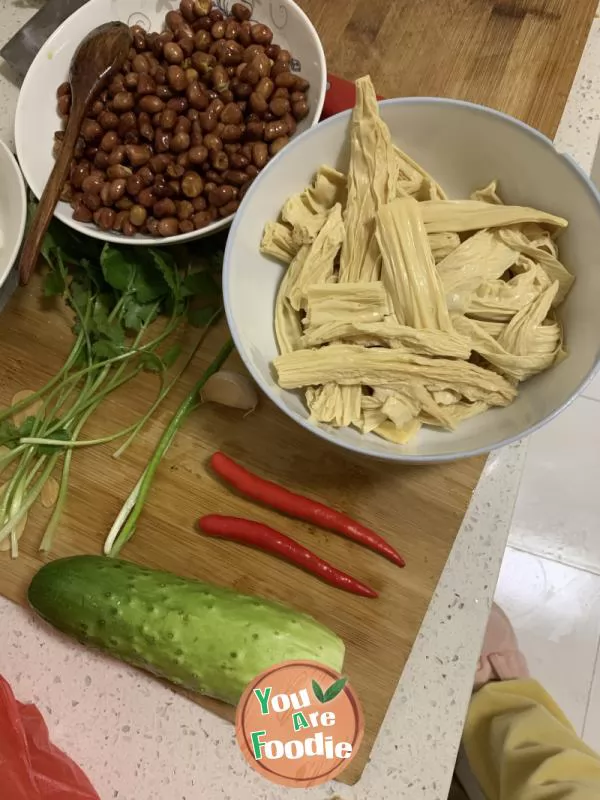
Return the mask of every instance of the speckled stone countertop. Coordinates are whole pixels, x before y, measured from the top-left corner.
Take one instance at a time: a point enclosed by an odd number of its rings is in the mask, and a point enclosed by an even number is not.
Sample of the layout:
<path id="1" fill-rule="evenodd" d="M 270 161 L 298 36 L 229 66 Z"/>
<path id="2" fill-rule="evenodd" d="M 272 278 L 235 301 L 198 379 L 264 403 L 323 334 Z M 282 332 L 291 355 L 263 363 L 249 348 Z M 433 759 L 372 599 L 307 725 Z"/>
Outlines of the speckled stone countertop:
<path id="1" fill-rule="evenodd" d="M 21 701 L 34 701 L 45 716 L 54 742 L 65 750 L 84 768 L 103 800 L 276 800 L 299 795 L 264 782 L 246 765 L 234 741 L 233 728 L 146 675 L 86 650 L 55 634 L 25 610 L 0 597 L 0 623 L 3 633 L 0 669 Z M 446 800 L 471 689 L 472 679 L 507 538 L 527 444 L 522 442 L 491 455 L 478 485 L 361 781 L 354 788 L 334 783 L 302 793 L 309 800 L 338 796 L 341 800 Z M 592 167 L 600 126 L 598 78 L 600 74 L 600 20 L 595 21 L 556 141 L 588 170 Z M 35 0 L 11 3 L 0 0 L 0 44 L 9 39 L 39 7 Z M 0 66 L 0 137 L 11 144 L 14 108 L 18 94 L 5 65 Z"/>

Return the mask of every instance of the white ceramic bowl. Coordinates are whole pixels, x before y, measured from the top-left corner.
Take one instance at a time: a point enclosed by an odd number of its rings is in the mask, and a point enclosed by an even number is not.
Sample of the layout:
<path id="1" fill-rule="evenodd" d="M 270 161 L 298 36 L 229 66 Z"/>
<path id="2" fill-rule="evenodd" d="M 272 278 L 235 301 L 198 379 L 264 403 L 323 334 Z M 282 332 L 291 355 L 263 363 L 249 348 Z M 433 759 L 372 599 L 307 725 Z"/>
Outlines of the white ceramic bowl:
<path id="1" fill-rule="evenodd" d="M 139 25 L 148 31 L 159 31 L 163 29 L 166 12 L 180 7 L 177 0 L 90 0 L 84 6 L 69 17 L 53 34 L 39 51 L 26 76 L 19 95 L 15 121 L 15 139 L 17 155 L 27 182 L 35 195 L 40 197 L 54 162 L 52 152 L 54 132 L 62 127 L 56 106 L 56 89 L 68 76 L 70 62 L 80 42 L 92 30 L 103 23 L 119 20 L 131 25 Z M 293 0 L 243 0 L 252 10 L 252 19 L 268 25 L 274 32 L 273 41 L 291 52 L 297 63 L 295 67 L 310 83 L 310 113 L 298 126 L 298 134 L 317 123 L 322 110 L 326 88 L 326 67 L 322 45 L 310 20 Z M 147 236 L 125 237 L 118 233 L 102 231 L 94 225 L 73 220 L 71 207 L 67 203 L 59 202 L 55 214 L 60 220 L 79 232 L 105 241 L 138 245 L 179 243 L 207 236 L 229 225 L 234 215 L 221 219 L 200 230 L 169 237 L 154 238 Z M 214 0 L 213 5 L 228 13 L 235 0 Z"/>
<path id="2" fill-rule="evenodd" d="M 600 296 L 600 194 L 572 159 L 557 152 L 550 140 L 521 122 L 487 108 L 453 100 L 422 98 L 386 100 L 379 105 L 394 141 L 438 180 L 452 198 L 468 198 L 471 192 L 498 177 L 502 196 L 506 202 L 537 207 L 569 219 L 569 227 L 559 238 L 560 255 L 577 280 L 561 310 L 569 356 L 563 363 L 521 385 L 516 401 L 504 409 L 493 409 L 464 423 L 453 433 L 425 427 L 408 445 L 398 446 L 372 434 L 364 435 L 351 428 L 340 429 L 311 423 L 301 393 L 279 389 L 270 364 L 277 353 L 273 322 L 274 298 L 283 273 L 282 265 L 259 253 L 259 244 L 265 221 L 276 219 L 285 199 L 307 186 L 321 163 L 347 169 L 346 135 L 350 112 L 342 113 L 317 126 L 284 149 L 251 186 L 238 211 L 227 241 L 223 282 L 227 316 L 239 354 L 264 392 L 290 417 L 311 432 L 338 445 L 363 454 L 398 461 L 421 462 L 449 460 L 488 451 L 518 439 L 542 425 L 567 406 L 592 376 L 600 357 L 600 329 L 598 307 Z"/>
<path id="3" fill-rule="evenodd" d="M 6 283 L 19 251 L 25 229 L 27 210 L 26 191 L 24 179 L 14 156 L 6 144 L 0 140 L 0 306 L 2 305 L 1 288 Z"/>

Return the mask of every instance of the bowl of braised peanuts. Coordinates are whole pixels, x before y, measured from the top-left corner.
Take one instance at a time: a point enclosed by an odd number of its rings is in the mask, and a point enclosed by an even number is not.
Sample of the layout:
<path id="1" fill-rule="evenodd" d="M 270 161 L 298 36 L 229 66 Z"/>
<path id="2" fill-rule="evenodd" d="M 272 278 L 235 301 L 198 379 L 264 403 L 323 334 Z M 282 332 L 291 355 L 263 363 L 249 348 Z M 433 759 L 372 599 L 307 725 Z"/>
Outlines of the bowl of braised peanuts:
<path id="1" fill-rule="evenodd" d="M 278 156 L 291 139 L 318 122 L 326 91 L 326 68 L 322 45 L 310 20 L 292 0 L 180 0 L 90 0 L 62 24 L 38 52 L 21 88 L 15 122 L 15 142 L 19 162 L 32 192 L 39 198 L 51 172 L 70 112 L 71 92 L 67 79 L 72 56 L 83 38 L 99 25 L 116 19 L 130 25 L 133 43 L 123 67 L 95 99 L 81 127 L 71 167 L 55 214 L 61 221 L 80 232 L 105 241 L 143 245 L 159 240 L 163 245 L 204 237 L 228 225 L 255 177 Z"/>

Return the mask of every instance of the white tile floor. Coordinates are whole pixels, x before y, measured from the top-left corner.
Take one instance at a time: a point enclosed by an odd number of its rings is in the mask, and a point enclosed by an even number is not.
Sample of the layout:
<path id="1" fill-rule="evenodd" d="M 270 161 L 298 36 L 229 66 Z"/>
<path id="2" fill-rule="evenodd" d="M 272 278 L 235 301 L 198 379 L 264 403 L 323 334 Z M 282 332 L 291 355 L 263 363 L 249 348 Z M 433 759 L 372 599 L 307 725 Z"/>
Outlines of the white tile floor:
<path id="1" fill-rule="evenodd" d="M 600 753 L 600 373 L 574 404 L 556 420 L 531 437 L 509 539 L 496 593 L 496 601 L 505 608 L 513 623 L 532 672 L 557 700 L 587 743 Z M 600 131 L 600 6 L 556 137 L 557 149 L 570 153 L 600 186 L 600 149 L 597 144 Z"/>
<path id="2" fill-rule="evenodd" d="M 531 437 L 511 531 L 496 593 L 496 601 L 505 609 L 512 621 L 532 672 L 555 698 L 588 744 L 600 752 L 600 380 L 596 380 L 573 405 L 556 420 Z"/>

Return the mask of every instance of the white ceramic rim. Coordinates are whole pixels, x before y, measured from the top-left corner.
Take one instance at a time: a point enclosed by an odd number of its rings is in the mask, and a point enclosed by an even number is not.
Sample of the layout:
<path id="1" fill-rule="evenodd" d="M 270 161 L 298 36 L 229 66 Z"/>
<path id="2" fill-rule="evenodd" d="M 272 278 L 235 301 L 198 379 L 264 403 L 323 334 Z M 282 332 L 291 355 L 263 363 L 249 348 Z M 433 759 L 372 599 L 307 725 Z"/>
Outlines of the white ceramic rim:
<path id="1" fill-rule="evenodd" d="M 54 216 L 75 231 L 99 240 L 120 245 L 143 246 L 151 246 L 177 244 L 196 240 L 217 232 L 229 226 L 233 221 L 235 214 L 214 222 L 204 228 L 187 233 L 168 237 L 135 236 L 127 237 L 108 231 L 103 231 L 91 223 L 80 223 L 69 217 L 58 217 L 55 212 Z M 29 82 L 32 80 L 32 68 L 38 59 L 45 58 L 44 54 L 47 48 L 52 46 L 55 39 L 73 19 L 83 15 L 87 10 L 87 3 L 69 16 L 53 33 L 46 41 L 38 53 L 27 72 L 21 87 L 15 115 L 14 136 L 17 155 L 20 156 L 20 144 L 23 140 L 22 131 L 27 125 L 20 112 L 21 107 L 20 97 L 27 92 Z M 293 0 L 286 0 L 302 17 L 315 43 L 322 75 L 315 106 L 316 111 L 313 122 L 309 130 L 318 124 L 324 104 L 327 87 L 327 70 L 324 49 L 315 27 L 303 9 Z M 41 194 L 34 189 L 27 170 L 23 167 L 22 172 L 29 187 L 39 201 Z M 279 153 L 269 163 L 277 162 Z M 296 139 L 292 137 L 291 144 Z"/>
<path id="2" fill-rule="evenodd" d="M 228 323 L 236 348 L 246 367 L 263 392 L 288 416 L 307 430 L 335 445 L 359 454 L 386 461 L 410 463 L 442 463 L 485 454 L 518 441 L 533 433 L 555 418 L 571 404 L 600 370 L 600 358 L 568 400 L 536 423 L 528 427 L 521 433 L 501 440 L 493 448 L 483 447 L 437 455 L 403 455 L 400 444 L 398 453 L 383 453 L 370 450 L 367 437 L 363 448 L 337 438 L 329 433 L 329 426 L 318 426 L 293 412 L 277 395 L 273 394 L 261 375 L 244 352 L 243 339 L 231 314 L 229 293 L 231 256 L 237 225 L 246 205 L 250 204 L 264 173 L 271 168 L 271 161 L 264 171 L 259 174 L 244 197 L 237 212 L 238 220 L 234 219 L 227 241 L 224 255 L 223 276 L 224 306 Z M 425 97 L 405 97 L 380 101 L 379 105 L 408 104 L 416 102 L 460 106 L 486 114 L 490 114 L 521 128 L 529 135 L 537 138 L 544 147 L 553 149 L 559 157 L 564 158 L 590 190 L 600 209 L 600 192 L 586 173 L 568 154 L 559 153 L 552 141 L 540 131 L 509 115 L 483 105 L 449 98 Z M 291 155 L 297 143 L 305 137 L 314 136 L 321 126 L 325 126 L 342 116 L 350 117 L 352 110 L 347 110 L 336 115 L 303 133 L 285 148 L 286 155 Z"/>
<path id="3" fill-rule="evenodd" d="M 20 250 L 23 240 L 27 217 L 27 200 L 25 179 L 15 156 L 5 142 L 0 139 L 0 145 L 12 164 L 17 181 L 18 187 L 21 211 L 17 238 L 8 258 L 6 272 L 0 276 L 0 288 L 5 284 L 11 272 Z"/>

